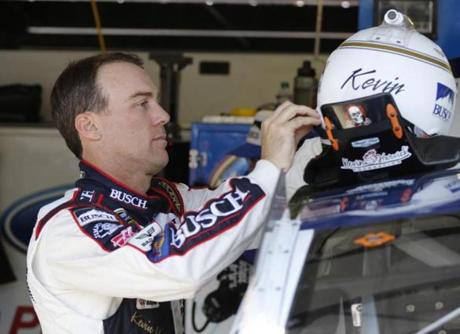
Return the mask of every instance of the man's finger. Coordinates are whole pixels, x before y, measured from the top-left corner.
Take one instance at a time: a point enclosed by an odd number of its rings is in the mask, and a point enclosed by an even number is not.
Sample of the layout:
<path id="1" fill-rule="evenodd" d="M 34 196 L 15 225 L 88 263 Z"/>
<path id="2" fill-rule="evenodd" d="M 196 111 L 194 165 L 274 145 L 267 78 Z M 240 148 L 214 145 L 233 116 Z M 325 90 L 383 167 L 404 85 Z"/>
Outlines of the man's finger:
<path id="1" fill-rule="evenodd" d="M 297 116 L 286 122 L 285 126 L 292 130 L 295 130 L 305 126 L 316 126 L 321 124 L 321 119 L 316 117 L 304 116 Z"/>
<path id="2" fill-rule="evenodd" d="M 289 107 L 294 105 L 293 103 L 289 101 L 285 101 L 275 109 L 272 115 L 272 117 L 276 118 L 279 114 L 283 113 Z"/>
<path id="3" fill-rule="evenodd" d="M 273 115 L 274 117 L 269 121 L 271 122 L 281 124 L 279 123 L 284 123 L 289 121 L 297 116 L 307 116 L 315 118 L 320 119 L 320 118 L 319 114 L 314 110 L 306 106 L 295 105 L 292 104 L 288 105 L 283 109 L 277 115 Z"/>

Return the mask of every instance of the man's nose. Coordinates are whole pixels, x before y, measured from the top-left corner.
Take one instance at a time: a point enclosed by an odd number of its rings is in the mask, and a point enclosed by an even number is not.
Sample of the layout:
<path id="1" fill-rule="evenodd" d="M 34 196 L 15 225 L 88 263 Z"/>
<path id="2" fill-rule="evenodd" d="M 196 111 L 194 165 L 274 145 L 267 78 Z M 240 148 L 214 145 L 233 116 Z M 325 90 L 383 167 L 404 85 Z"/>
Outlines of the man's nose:
<path id="1" fill-rule="evenodd" d="M 169 122 L 170 120 L 170 116 L 168 112 L 163 109 L 161 105 L 157 104 L 157 108 L 154 109 L 156 109 L 155 112 L 157 116 L 156 119 L 160 121 L 163 124 L 165 124 Z"/>

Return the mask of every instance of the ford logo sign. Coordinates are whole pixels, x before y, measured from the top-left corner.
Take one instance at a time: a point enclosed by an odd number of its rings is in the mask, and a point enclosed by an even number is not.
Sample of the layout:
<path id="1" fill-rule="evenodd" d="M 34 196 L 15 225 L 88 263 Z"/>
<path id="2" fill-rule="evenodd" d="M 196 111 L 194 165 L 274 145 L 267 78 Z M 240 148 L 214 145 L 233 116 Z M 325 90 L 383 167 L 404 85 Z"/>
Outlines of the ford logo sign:
<path id="1" fill-rule="evenodd" d="M 23 253 L 26 253 L 31 235 L 36 222 L 38 212 L 41 207 L 63 196 L 64 192 L 75 187 L 72 185 L 67 185 L 48 189 L 26 196 L 17 200 L 4 210 L 0 216 L 0 222 L 1 232 L 7 242 Z"/>

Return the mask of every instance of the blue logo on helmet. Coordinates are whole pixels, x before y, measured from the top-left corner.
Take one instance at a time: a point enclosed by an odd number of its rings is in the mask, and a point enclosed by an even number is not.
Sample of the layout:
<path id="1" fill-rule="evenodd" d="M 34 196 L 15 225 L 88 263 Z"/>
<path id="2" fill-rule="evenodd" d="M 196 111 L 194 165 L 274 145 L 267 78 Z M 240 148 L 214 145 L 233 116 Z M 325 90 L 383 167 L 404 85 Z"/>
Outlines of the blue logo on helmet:
<path id="1" fill-rule="evenodd" d="M 447 99 L 447 100 L 451 107 L 452 105 L 453 107 L 455 95 L 453 90 L 446 86 L 440 83 L 437 83 L 437 94 L 436 99 L 437 103 L 440 99 Z"/>
<path id="2" fill-rule="evenodd" d="M 455 95 L 454 91 L 448 87 L 438 82 L 437 87 L 436 100 L 433 111 L 433 115 L 437 116 L 446 121 L 452 117 L 452 110 L 454 105 Z"/>

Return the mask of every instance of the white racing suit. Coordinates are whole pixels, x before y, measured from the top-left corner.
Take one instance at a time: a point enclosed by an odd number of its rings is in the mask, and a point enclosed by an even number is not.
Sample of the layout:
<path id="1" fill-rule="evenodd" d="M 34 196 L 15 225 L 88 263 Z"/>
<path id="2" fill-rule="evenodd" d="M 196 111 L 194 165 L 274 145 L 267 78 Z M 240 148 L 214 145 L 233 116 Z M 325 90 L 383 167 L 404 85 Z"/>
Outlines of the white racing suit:
<path id="1" fill-rule="evenodd" d="M 303 180 L 305 169 L 308 164 L 310 160 L 321 154 L 322 150 L 321 141 L 320 137 L 315 137 L 313 138 L 306 139 L 302 145 L 297 151 L 294 157 L 293 164 L 292 166 L 286 174 L 286 194 L 288 199 L 292 198 L 292 197 L 298 189 L 307 183 Z"/>
<path id="2" fill-rule="evenodd" d="M 67 192 L 64 197 L 42 208 L 39 213 L 27 254 L 27 279 L 33 304 L 44 334 L 84 333 L 89 334 L 109 333 L 114 334 L 181 334 L 183 330 L 180 299 L 191 298 L 199 287 L 235 260 L 249 245 L 261 227 L 278 179 L 279 171 L 271 162 L 260 160 L 250 175 L 230 179 L 213 191 L 206 189 L 190 189 L 182 184 L 175 184 L 160 178 L 154 178 L 147 195 L 136 193 L 88 163 L 81 162 L 82 178 L 76 182 L 76 188 Z"/>

